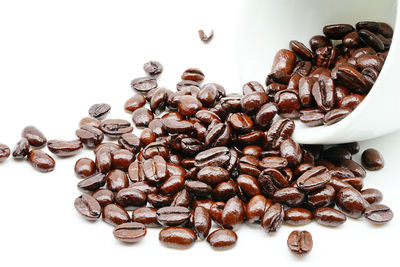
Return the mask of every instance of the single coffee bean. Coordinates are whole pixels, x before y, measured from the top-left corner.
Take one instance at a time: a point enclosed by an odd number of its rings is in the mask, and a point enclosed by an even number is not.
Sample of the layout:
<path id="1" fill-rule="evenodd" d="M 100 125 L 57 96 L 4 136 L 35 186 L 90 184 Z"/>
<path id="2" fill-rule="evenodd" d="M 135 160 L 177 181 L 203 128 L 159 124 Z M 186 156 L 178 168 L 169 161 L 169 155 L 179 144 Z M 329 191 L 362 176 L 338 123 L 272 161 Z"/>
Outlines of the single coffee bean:
<path id="1" fill-rule="evenodd" d="M 185 186 L 185 188 L 188 192 L 200 197 L 204 196 L 208 196 L 212 191 L 213 190 L 211 186 L 203 182 L 197 181 L 186 181 Z"/>
<path id="2" fill-rule="evenodd" d="M 10 155 L 11 152 L 9 147 L 5 145 L 0 143 L 0 163 L 5 161 Z"/>
<path id="3" fill-rule="evenodd" d="M 17 142 L 12 151 L 12 156 L 17 159 L 21 159 L 28 155 L 30 148 L 30 146 L 28 141 L 26 138 L 22 138 L 21 140 Z"/>
<path id="4" fill-rule="evenodd" d="M 364 199 L 370 204 L 374 204 L 378 203 L 383 200 L 383 196 L 382 192 L 377 189 L 373 188 L 368 188 L 370 189 L 365 189 L 360 192 Z"/>
<path id="5" fill-rule="evenodd" d="M 330 39 L 337 40 L 341 40 L 343 37 L 349 33 L 354 31 L 355 30 L 354 27 L 348 24 L 334 24 L 332 25 L 328 25 L 323 28 L 323 32 L 327 38 L 328 37 Z"/>
<path id="6" fill-rule="evenodd" d="M 349 66 L 344 65 L 340 65 L 337 70 L 336 75 L 336 79 L 339 83 L 347 88 L 351 91 L 357 93 L 364 93 L 368 92 L 364 89 L 367 87 L 367 82 L 364 76 L 354 68 Z"/>
<path id="7" fill-rule="evenodd" d="M 328 168 L 321 166 L 317 166 L 319 167 L 315 167 L 310 170 L 305 172 L 303 175 L 298 178 L 296 183 L 299 188 L 304 191 L 310 191 L 318 189 L 324 187 L 327 183 L 328 185 L 330 178 L 331 180 L 331 175 L 327 169 Z"/>
<path id="8" fill-rule="evenodd" d="M 84 194 L 79 197 L 75 199 L 74 205 L 77 211 L 85 218 L 89 220 L 96 220 L 100 217 L 101 213 L 101 207 L 97 200 L 91 196 L 86 194 Z"/>
<path id="9" fill-rule="evenodd" d="M 230 176 L 229 172 L 225 169 L 220 167 L 210 166 L 209 166 L 202 168 L 197 174 L 197 178 L 198 180 L 206 183 L 211 185 L 215 185 L 221 183 L 221 182 L 229 180 Z"/>
<path id="10" fill-rule="evenodd" d="M 210 83 L 208 84 L 203 85 L 200 91 L 197 96 L 197 97 L 204 107 L 213 107 L 215 104 L 216 100 L 217 100 L 219 95 L 217 87 L 215 84 Z"/>
<path id="11" fill-rule="evenodd" d="M 110 111 L 111 110 L 111 106 L 105 103 L 100 103 L 102 104 L 95 104 L 91 106 L 88 112 L 90 116 L 97 119 L 101 119 L 105 118 Z"/>
<path id="12" fill-rule="evenodd" d="M 328 46 L 324 47 L 322 47 L 317 49 L 316 52 L 317 57 L 316 62 L 316 66 L 318 67 L 327 68 L 331 68 L 334 64 L 337 58 L 338 52 L 336 47 Z M 322 73 L 318 76 L 324 76 Z M 316 77 L 314 78 L 318 78 L 320 77 Z"/>
<path id="13" fill-rule="evenodd" d="M 254 121 L 255 125 L 256 125 L 262 128 L 266 128 L 272 121 L 272 120 L 277 113 L 278 111 L 276 104 L 272 103 L 267 103 L 262 106 L 261 107 L 256 114 Z"/>
<path id="14" fill-rule="evenodd" d="M 317 108 L 309 108 L 311 109 L 306 109 L 300 110 L 300 121 L 304 123 L 306 126 L 313 127 L 322 125 L 324 122 L 323 120 L 325 116 L 325 113 L 319 109 Z"/>
<path id="15" fill-rule="evenodd" d="M 154 93 L 151 98 L 150 103 L 150 107 L 151 111 L 157 114 L 158 114 L 165 109 L 165 107 L 168 97 L 166 88 L 160 87 L 156 89 L 155 89 Z"/>
<path id="16" fill-rule="evenodd" d="M 324 111 L 328 111 L 334 107 L 335 105 L 335 88 L 333 80 L 329 77 L 328 77 L 324 75 L 320 76 L 317 82 L 315 82 L 312 88 L 312 94 L 319 108 Z"/>
<path id="17" fill-rule="evenodd" d="M 193 131 L 194 127 L 194 126 L 190 121 L 184 120 L 178 120 L 180 121 L 171 118 L 162 120 L 163 125 L 163 129 L 164 129 L 169 133 L 179 133 L 181 134 L 186 133 L 190 133 Z"/>
<path id="18" fill-rule="evenodd" d="M 293 40 L 289 42 L 289 46 L 290 48 L 296 55 L 305 60 L 312 60 L 314 55 L 312 51 L 309 49 L 302 43 L 298 41 L 293 41 Z"/>
<path id="19" fill-rule="evenodd" d="M 377 35 L 370 31 L 365 29 L 363 29 L 358 31 L 359 37 L 363 42 L 372 47 L 375 51 L 380 52 L 385 50 L 385 46 L 383 42 Z"/>
<path id="20" fill-rule="evenodd" d="M 185 71 L 180 78 L 183 80 L 189 80 L 199 82 L 203 81 L 205 77 L 202 71 L 198 69 L 194 68 L 190 68 L 186 70 Z"/>
<path id="21" fill-rule="evenodd" d="M 129 222 L 130 222 L 130 217 L 129 215 L 124 208 L 118 205 L 114 204 L 109 204 L 103 208 L 102 218 L 105 222 L 114 226 Z"/>
<path id="22" fill-rule="evenodd" d="M 326 113 L 324 117 L 324 122 L 326 125 L 330 125 L 336 123 L 340 121 L 346 117 L 351 113 L 351 109 L 347 108 L 335 108 L 337 109 L 333 109 Z"/>
<path id="23" fill-rule="evenodd" d="M 307 231 L 297 231 L 297 230 L 292 232 L 289 236 L 287 241 L 287 245 L 290 251 L 294 253 L 299 255 L 303 255 L 308 253 L 312 250 L 313 244 L 313 242 L 311 234 Z"/>
<path id="24" fill-rule="evenodd" d="M 255 81 L 251 81 L 247 83 L 242 87 L 242 91 L 243 95 L 246 95 L 255 92 L 265 93 L 265 89 L 264 88 L 259 82 Z"/>
<path id="25" fill-rule="evenodd" d="M 330 148 L 324 151 L 323 150 L 322 157 L 329 161 L 333 163 L 337 163 L 342 160 L 345 159 L 351 159 L 352 157 L 350 152 L 346 149 L 342 147 L 338 146 L 334 146 Z"/>
<path id="26" fill-rule="evenodd" d="M 229 229 L 218 229 L 213 232 L 208 236 L 207 241 L 210 245 L 212 247 L 215 249 L 228 249 L 232 247 L 236 244 L 238 238 L 236 233 L 233 231 Z"/>
<path id="27" fill-rule="evenodd" d="M 343 45 L 348 48 L 355 48 L 360 47 L 361 43 L 361 41 L 360 39 L 357 31 L 353 31 L 345 35 L 342 40 Z"/>
<path id="28" fill-rule="evenodd" d="M 130 164 L 135 160 L 135 156 L 134 155 L 131 151 L 125 149 L 121 149 L 119 150 L 115 150 L 111 152 L 112 162 L 112 168 L 115 169 L 119 169 L 125 171 L 127 171 Z"/>
<path id="29" fill-rule="evenodd" d="M 94 191 L 105 185 L 106 181 L 106 177 L 104 174 L 100 173 L 85 179 L 79 182 L 77 186 L 78 186 L 79 189 L 84 190 L 90 191 Z"/>
<path id="30" fill-rule="evenodd" d="M 211 218 L 208 210 L 202 207 L 198 207 L 195 209 L 194 216 L 194 228 L 197 235 L 202 240 L 206 238 L 211 228 Z"/>
<path id="31" fill-rule="evenodd" d="M 165 194 L 171 195 L 176 193 L 182 189 L 183 189 L 185 181 L 184 182 L 184 177 L 180 175 L 172 175 L 164 181 L 160 187 L 160 191 Z"/>
<path id="32" fill-rule="evenodd" d="M 168 173 L 166 161 L 160 156 L 157 155 L 152 158 L 148 159 L 143 162 L 142 167 L 144 175 L 145 180 L 146 180 L 151 183 L 158 184 L 164 181 L 167 177 Z"/>
<path id="33" fill-rule="evenodd" d="M 364 183 L 363 178 L 359 177 L 346 177 L 341 179 L 342 181 L 349 184 L 358 191 L 361 191 L 364 185 Z"/>
<path id="34" fill-rule="evenodd" d="M 165 207 L 158 209 L 156 214 L 157 216 L 157 220 L 161 225 L 168 226 L 175 226 L 182 225 L 188 221 L 190 217 L 190 211 L 188 208 L 184 207 L 174 206 L 175 207 L 171 206 L 169 207 Z"/>
<path id="35" fill-rule="evenodd" d="M 241 99 L 241 104 L 242 110 L 246 112 L 248 114 L 253 114 L 258 111 L 260 107 L 266 103 L 268 99 L 267 95 L 263 92 L 255 92 L 248 94 L 244 95 Z"/>
<path id="36" fill-rule="evenodd" d="M 376 224 L 383 224 L 387 223 L 392 220 L 393 216 L 393 212 L 392 211 L 388 206 L 381 204 L 374 204 L 365 209 L 364 217 L 369 220 L 371 223 Z"/>
<path id="37" fill-rule="evenodd" d="M 338 226 L 342 224 L 346 221 L 346 215 L 340 211 L 329 207 L 318 207 L 314 212 L 314 218 L 316 222 L 322 225 L 327 226 L 334 227 Z"/>
<path id="38" fill-rule="evenodd" d="M 101 124 L 101 121 L 95 118 L 91 117 L 85 117 L 80 120 L 79 125 L 80 128 L 85 127 L 93 127 L 99 129 Z"/>
<path id="39" fill-rule="evenodd" d="M 107 181 L 107 188 L 112 191 L 114 192 L 118 192 L 120 190 L 129 186 L 129 181 L 127 176 L 126 173 L 118 169 L 114 169 L 108 173 L 106 177 Z"/>
<path id="40" fill-rule="evenodd" d="M 236 229 L 239 225 L 243 223 L 244 219 L 244 205 L 242 201 L 238 198 L 236 197 L 232 197 L 232 198 L 228 200 L 223 210 L 221 220 L 222 218 L 222 223 L 224 227 L 225 228 L 232 229 Z"/>
<path id="41" fill-rule="evenodd" d="M 275 149 L 280 147 L 280 146 L 285 140 L 290 138 L 294 131 L 295 125 L 293 121 L 289 119 L 282 119 L 273 123 L 266 135 L 266 139 L 269 144 L 271 144 L 272 148 Z"/>
<path id="42" fill-rule="evenodd" d="M 261 222 L 260 221 L 264 214 L 266 209 L 270 207 L 273 203 L 272 200 L 268 199 L 262 195 L 254 195 L 249 201 L 246 206 L 246 219 L 251 223 Z"/>
<path id="43" fill-rule="evenodd" d="M 362 154 L 362 163 L 364 167 L 368 170 L 372 171 L 382 169 L 384 166 L 384 160 L 380 152 L 375 149 L 370 148 L 370 149 L 365 150 Z"/>
<path id="44" fill-rule="evenodd" d="M 68 141 L 58 140 L 48 140 L 47 145 L 48 149 L 54 154 L 60 157 L 69 157 L 78 154 L 83 147 L 82 142 L 79 140 Z"/>
<path id="45" fill-rule="evenodd" d="M 112 160 L 111 152 L 108 149 L 104 148 L 106 149 L 99 150 L 95 155 L 95 163 L 97 170 L 101 173 L 105 173 L 109 172 L 111 168 Z"/>
<path id="46" fill-rule="evenodd" d="M 148 61 L 150 62 L 146 62 L 143 66 L 144 71 L 147 73 L 152 76 L 161 74 L 163 70 L 163 68 L 162 64 L 157 61 Z"/>
<path id="47" fill-rule="evenodd" d="M 46 153 L 40 150 L 31 150 L 28 155 L 28 160 L 31 165 L 37 170 L 41 172 L 49 172 L 55 169 L 55 160 L 50 156 Z"/>
<path id="48" fill-rule="evenodd" d="M 261 194 L 261 190 L 259 186 L 258 181 L 256 178 L 250 175 L 244 174 L 242 174 L 238 176 L 236 181 L 238 185 L 244 194 L 249 197 L 252 197 L 256 195 L 260 195 Z"/>
<path id="49" fill-rule="evenodd" d="M 166 195 L 158 194 L 148 194 L 147 196 L 147 200 L 150 205 L 158 209 L 168 206 L 171 204 L 171 197 Z"/>
<path id="50" fill-rule="evenodd" d="M 351 187 L 347 187 L 339 190 L 336 195 L 336 201 L 335 199 L 336 204 L 339 208 L 342 211 L 348 216 L 354 218 L 359 218 L 363 214 L 365 210 L 369 205 L 369 204 L 362 196 L 360 192 L 355 189 Z"/>
<path id="51" fill-rule="evenodd" d="M 143 107 L 146 103 L 146 99 L 143 95 L 139 94 L 136 94 L 125 102 L 124 107 L 125 111 L 130 112 L 132 112 L 139 108 Z"/>
<path id="52" fill-rule="evenodd" d="M 358 142 L 354 142 L 350 143 L 340 144 L 340 146 L 344 147 L 346 149 L 352 154 L 357 154 L 360 150 L 360 146 Z"/>
<path id="53" fill-rule="evenodd" d="M 311 222 L 313 218 L 313 216 L 312 212 L 307 209 L 303 208 L 290 208 L 284 211 L 284 222 L 290 225 L 294 225 L 298 226 L 299 225 L 303 225 L 307 224 Z"/>
<path id="54" fill-rule="evenodd" d="M 292 51 L 285 49 L 280 49 L 275 55 L 272 66 L 271 71 L 271 73 L 274 73 L 278 71 L 281 71 L 287 74 L 291 74 L 294 68 L 294 67 L 296 60 L 296 56 Z"/>
<path id="55" fill-rule="evenodd" d="M 147 127 L 154 118 L 154 114 L 151 111 L 144 107 L 143 107 L 136 109 L 132 114 L 132 119 L 136 126 L 137 127 Z"/>
<path id="56" fill-rule="evenodd" d="M 133 128 L 129 122 L 125 120 L 119 119 L 107 119 L 109 120 L 105 120 L 102 122 L 100 127 L 103 132 L 103 133 L 112 138 L 115 137 L 119 137 L 123 134 L 132 132 Z"/>
<path id="57" fill-rule="evenodd" d="M 346 168 L 353 172 L 357 177 L 362 177 L 363 179 L 366 175 L 366 172 L 364 168 L 354 161 L 350 159 L 343 159 L 345 160 L 341 160 L 338 164 L 338 166 Z"/>
<path id="58" fill-rule="evenodd" d="M 129 188 L 124 188 L 119 191 L 116 195 L 115 199 L 117 204 L 123 207 L 125 207 L 134 206 L 132 207 L 142 206 L 146 204 L 146 194 L 143 192 L 137 189 L 131 187 Z"/>
<path id="59" fill-rule="evenodd" d="M 237 184 L 232 180 L 230 180 L 226 182 L 222 182 L 215 186 L 213 190 L 211 187 L 212 192 L 212 196 L 214 200 L 219 201 L 226 201 L 231 198 L 235 196 L 238 192 L 238 189 L 239 191 Z"/>
<path id="60" fill-rule="evenodd" d="M 96 147 L 97 145 L 101 144 L 104 139 L 104 135 L 102 131 L 100 129 L 93 127 L 89 125 L 85 125 L 81 127 L 82 128 L 75 131 L 76 135 L 83 144 L 90 148 Z"/>
<path id="61" fill-rule="evenodd" d="M 328 46 L 332 46 L 332 43 L 330 39 L 325 36 L 319 35 L 314 35 L 309 41 L 310 46 L 313 51 L 316 51 L 318 48 Z"/>
<path id="62" fill-rule="evenodd" d="M 187 228 L 181 227 L 168 227 L 160 231 L 159 235 L 159 239 L 162 244 L 168 247 L 178 249 L 185 249 L 189 248 L 193 245 L 197 238 L 195 233 L 191 230 Z"/>
<path id="63" fill-rule="evenodd" d="M 113 203 L 115 198 L 114 193 L 111 191 L 107 189 L 99 189 L 92 193 L 92 197 L 94 197 L 99 203 L 102 208 L 103 208 L 109 204 Z"/>
<path id="64" fill-rule="evenodd" d="M 284 212 L 283 207 L 280 203 L 276 203 L 267 208 L 261 220 L 261 224 L 262 228 L 268 232 L 266 233 L 273 233 L 277 231 L 281 227 L 284 217 Z"/>
<path id="65" fill-rule="evenodd" d="M 136 91 L 140 93 L 146 93 L 155 88 L 157 88 L 158 85 L 156 79 L 151 77 L 140 77 L 142 78 L 137 78 L 131 81 L 131 88 Z"/>
<path id="66" fill-rule="evenodd" d="M 135 154 L 139 152 L 140 149 L 142 144 L 139 137 L 132 133 L 127 133 L 122 135 L 118 141 L 119 144 L 124 148 Z"/>
<path id="67" fill-rule="evenodd" d="M 195 166 L 199 168 L 203 168 L 207 166 L 217 166 L 222 167 L 227 165 L 229 161 L 230 157 L 230 152 L 228 148 L 226 147 L 215 147 L 201 152 L 195 156 Z"/>
<path id="68" fill-rule="evenodd" d="M 135 182 L 130 185 L 131 188 L 134 188 L 139 190 L 143 192 L 147 195 L 150 194 L 154 194 L 158 193 L 158 188 L 145 181 L 141 181 L 139 182 Z"/>
<path id="69" fill-rule="evenodd" d="M 135 209 L 132 213 L 132 221 L 140 223 L 146 226 L 147 227 L 159 227 L 160 225 L 157 220 L 157 216 L 156 215 L 157 209 L 148 207 L 142 207 Z"/>
<path id="70" fill-rule="evenodd" d="M 28 126 L 24 128 L 22 132 L 22 137 L 27 139 L 30 145 L 34 146 L 39 147 L 43 146 L 47 141 L 46 137 L 44 136 L 42 132 L 39 131 L 36 127 L 32 126 Z"/>
<path id="71" fill-rule="evenodd" d="M 305 197 L 304 193 L 301 192 L 298 188 L 294 187 L 288 187 L 284 188 L 278 189 L 274 192 L 273 199 L 274 201 L 291 207 L 295 207 L 299 206 L 304 203 Z"/>
<path id="72" fill-rule="evenodd" d="M 262 193 L 272 198 L 274 194 L 278 187 L 279 188 L 289 187 L 289 182 L 287 178 L 280 171 L 273 169 L 264 169 L 260 174 L 258 180 Z"/>
<path id="73" fill-rule="evenodd" d="M 281 157 L 285 158 L 288 162 L 288 166 L 296 166 L 301 163 L 302 159 L 302 150 L 299 144 L 298 144 L 291 139 L 286 139 L 288 140 L 283 141 L 281 145 L 280 146 L 280 151 Z"/>
<path id="74" fill-rule="evenodd" d="M 309 207 L 314 209 L 314 208 L 331 205 L 330 204 L 334 202 L 335 196 L 335 189 L 329 184 L 319 189 L 309 192 L 306 197 L 306 202 Z"/>
<path id="75" fill-rule="evenodd" d="M 119 240 L 126 243 L 136 243 L 142 240 L 145 236 L 147 232 L 145 225 L 142 224 L 137 222 L 133 222 L 129 223 L 124 223 L 116 226 L 113 231 L 114 237 Z"/>

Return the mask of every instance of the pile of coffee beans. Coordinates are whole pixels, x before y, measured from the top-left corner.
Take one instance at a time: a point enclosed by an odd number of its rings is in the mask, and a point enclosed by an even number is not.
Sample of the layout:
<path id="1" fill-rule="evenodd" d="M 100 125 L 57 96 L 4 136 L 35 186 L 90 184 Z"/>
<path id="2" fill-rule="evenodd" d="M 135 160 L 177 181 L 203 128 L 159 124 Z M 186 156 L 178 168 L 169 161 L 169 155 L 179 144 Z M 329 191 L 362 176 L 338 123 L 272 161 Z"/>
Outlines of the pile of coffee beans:
<path id="1" fill-rule="evenodd" d="M 356 24 L 355 28 L 348 24 L 340 24 L 328 25 L 323 28 L 324 35 L 313 36 L 309 41 L 310 49 L 304 44 L 298 41 L 290 41 L 289 46 L 291 50 L 283 49 L 278 51 L 275 56 L 271 72 L 266 79 L 266 93 L 272 102 L 276 103 L 279 115 L 286 118 L 299 119 L 307 126 L 329 125 L 340 121 L 352 112 L 362 101 L 371 89 L 379 75 L 387 56 L 394 30 L 386 23 L 367 21 L 363 21 Z M 258 83 L 253 82 L 252 91 L 265 92 Z"/>
<path id="2" fill-rule="evenodd" d="M 175 92 L 158 86 L 157 78 L 164 68 L 157 60 L 144 63 L 144 70 L 149 76 L 134 79 L 130 86 L 137 93 L 125 102 L 124 109 L 132 115 L 133 125 L 125 119 L 108 119 L 111 108 L 107 103 L 94 104 L 89 110 L 89 116 L 80 120 L 75 140 L 48 140 L 36 127 L 28 126 L 23 130 L 21 139 L 11 152 L 7 146 L 0 144 L 0 163 L 11 155 L 17 159 L 28 157 L 28 161 L 39 171 L 48 172 L 55 168 L 55 160 L 40 149 L 46 144 L 50 152 L 60 157 L 69 157 L 77 154 L 85 147 L 94 151 L 94 158 L 78 158 L 74 168 L 76 176 L 81 178 L 77 188 L 84 193 L 75 199 L 75 208 L 87 220 L 97 220 L 101 217 L 103 221 L 113 226 L 115 238 L 126 243 L 137 243 L 146 236 L 147 228 L 163 228 L 159 233 L 160 242 L 171 248 L 190 248 L 198 239 L 205 240 L 215 249 L 226 249 L 235 245 L 239 237 L 235 232 L 244 222 L 260 225 L 268 235 L 278 231 L 283 223 L 300 227 L 313 221 L 323 226 L 336 227 L 344 223 L 347 217 L 356 218 L 364 217 L 373 224 L 385 224 L 393 218 L 392 209 L 380 203 L 384 197 L 378 189 L 363 189 L 367 170 L 374 171 L 385 167 L 382 155 L 376 149 L 366 149 L 362 155 L 362 166 L 351 158 L 360 150 L 358 142 L 336 145 L 301 145 L 290 139 L 296 127 L 292 119 L 299 117 L 309 125 L 330 124 L 344 117 L 359 103 L 371 87 L 381 68 L 389 47 L 392 30 L 386 23 L 361 22 L 355 27 L 343 24 L 325 26 L 325 36 L 314 36 L 310 41 L 312 52 L 299 42 L 291 41 L 290 46 L 295 53 L 288 50 L 280 50 L 275 59 L 272 72 L 267 79 L 267 91 L 259 82 L 248 82 L 243 87 L 243 94 L 227 94 L 223 86 L 215 83 L 203 83 L 205 76 L 201 69 L 189 68 L 183 74 Z M 291 252 L 304 255 L 312 250 L 313 243 L 310 232 L 296 230 L 291 233 L 286 242 Z M 343 39 L 343 43 L 333 47 L 330 39 Z M 134 126 L 143 130 L 139 137 L 133 133 Z M 220 229 L 211 232 L 212 223 Z M 296 61 L 297 56 L 303 59 Z"/>

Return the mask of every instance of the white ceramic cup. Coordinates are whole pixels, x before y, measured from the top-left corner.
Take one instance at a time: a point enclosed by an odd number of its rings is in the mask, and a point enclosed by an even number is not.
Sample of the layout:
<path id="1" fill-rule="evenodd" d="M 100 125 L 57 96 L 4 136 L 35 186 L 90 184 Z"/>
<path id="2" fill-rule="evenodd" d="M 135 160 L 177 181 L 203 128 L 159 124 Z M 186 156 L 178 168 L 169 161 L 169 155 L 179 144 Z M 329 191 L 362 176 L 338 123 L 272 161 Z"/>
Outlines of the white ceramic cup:
<path id="1" fill-rule="evenodd" d="M 277 1 L 259 0 L 248 0 L 243 2 L 242 13 L 237 42 L 239 71 L 242 81 L 248 81 L 253 80 L 264 81 L 271 68 L 272 61 L 276 52 L 282 48 L 288 48 L 289 40 L 298 40 L 307 45 L 309 40 L 313 35 L 322 34 L 322 29 L 324 25 L 339 23 L 348 23 L 354 25 L 359 21 L 379 21 L 388 23 L 394 28 L 400 29 L 400 18 L 396 19 L 396 14 L 400 14 L 400 5 L 394 0 L 367 1 L 363 0 L 337 0 L 333 1 L 309 0 L 281 0 Z M 365 99 L 351 114 L 341 121 L 330 126 L 308 127 L 297 121 L 296 128 L 293 138 L 299 143 L 308 144 L 328 144 L 360 141 L 377 137 L 400 130 L 400 31 L 395 31 L 390 51 L 380 75 L 375 84 Z"/>

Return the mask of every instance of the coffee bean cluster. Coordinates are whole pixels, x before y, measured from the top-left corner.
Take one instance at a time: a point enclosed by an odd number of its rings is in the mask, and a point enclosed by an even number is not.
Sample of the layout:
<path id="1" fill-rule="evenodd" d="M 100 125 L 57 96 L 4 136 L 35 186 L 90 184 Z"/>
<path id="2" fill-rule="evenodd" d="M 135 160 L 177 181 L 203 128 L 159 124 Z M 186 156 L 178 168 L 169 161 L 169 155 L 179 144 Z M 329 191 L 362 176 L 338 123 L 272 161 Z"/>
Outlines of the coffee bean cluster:
<path id="1" fill-rule="evenodd" d="M 304 44 L 294 40 L 289 43 L 290 50 L 284 49 L 278 51 L 275 56 L 271 72 L 266 79 L 266 93 L 272 102 L 276 104 L 279 116 L 294 119 L 300 119 L 305 125 L 310 126 L 328 125 L 333 124 L 341 120 L 351 113 L 362 101 L 375 83 L 383 66 L 389 50 L 393 33 L 392 28 L 386 23 L 363 21 L 356 24 L 355 28 L 348 24 L 340 24 L 328 25 L 323 28 L 324 35 L 313 36 L 309 41 L 310 49 Z M 264 92 L 262 86 L 254 82 L 251 90 L 260 92 Z"/>

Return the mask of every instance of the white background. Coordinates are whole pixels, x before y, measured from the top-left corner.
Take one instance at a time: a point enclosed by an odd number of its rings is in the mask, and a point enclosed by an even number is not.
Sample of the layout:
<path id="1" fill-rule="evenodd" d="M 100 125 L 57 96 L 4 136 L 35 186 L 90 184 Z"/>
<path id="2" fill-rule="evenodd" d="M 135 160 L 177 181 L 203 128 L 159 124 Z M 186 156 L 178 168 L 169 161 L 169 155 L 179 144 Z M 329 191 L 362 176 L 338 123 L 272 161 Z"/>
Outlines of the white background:
<path id="1" fill-rule="evenodd" d="M 230 92 L 240 91 L 242 83 L 254 79 L 263 82 L 264 77 L 239 77 L 235 51 L 235 38 L 240 1 L 13 1 L 0 1 L 0 142 L 13 147 L 18 140 L 22 128 L 27 125 L 35 125 L 44 132 L 48 139 L 73 139 L 80 118 L 86 116 L 88 108 L 95 103 L 107 102 L 113 107 L 109 118 L 124 118 L 130 120 L 130 115 L 123 111 L 124 102 L 133 94 L 129 84 L 132 79 L 144 75 L 142 64 L 151 59 L 160 61 L 164 66 L 164 71 L 159 80 L 160 85 L 173 89 L 183 71 L 189 67 L 199 67 L 204 71 L 207 81 L 220 83 Z M 152 266 L 188 266 L 213 265 L 270 266 L 275 263 L 282 267 L 292 262 L 301 266 L 331 266 L 356 264 L 365 266 L 392 262 L 392 266 L 397 264 L 400 209 L 399 191 L 400 181 L 398 176 L 400 143 L 400 132 L 392 135 L 361 143 L 362 148 L 375 147 L 383 153 L 386 161 L 385 169 L 378 172 L 370 172 L 365 180 L 366 187 L 378 187 L 384 194 L 384 203 L 392 207 L 395 216 L 392 222 L 382 227 L 373 226 L 363 219 L 349 220 L 336 230 L 312 223 L 303 227 L 284 226 L 276 235 L 269 236 L 258 227 L 244 225 L 238 231 L 239 241 L 233 249 L 221 252 L 212 250 L 205 241 L 198 241 L 191 249 L 183 251 L 165 248 L 158 243 L 158 229 L 150 229 L 146 238 L 141 243 L 126 246 L 114 239 L 111 227 L 100 220 L 92 223 L 81 218 L 73 207 L 73 201 L 80 193 L 75 186 L 80 180 L 74 176 L 73 167 L 76 160 L 84 155 L 93 158 L 93 153 L 87 149 L 71 159 L 57 159 L 56 170 L 45 175 L 36 171 L 25 161 L 8 160 L 0 165 L 1 192 L 0 197 L 0 266 L 87 266 L 136 265 L 146 262 Z M 314 248 L 310 255 L 301 258 L 293 256 L 285 246 L 288 233 L 296 229 L 306 229 L 313 234 Z M 209 45 L 199 42 L 197 29 L 215 30 L 215 37 Z"/>

